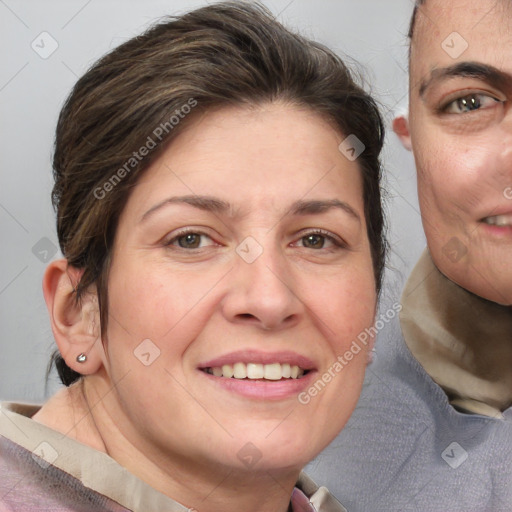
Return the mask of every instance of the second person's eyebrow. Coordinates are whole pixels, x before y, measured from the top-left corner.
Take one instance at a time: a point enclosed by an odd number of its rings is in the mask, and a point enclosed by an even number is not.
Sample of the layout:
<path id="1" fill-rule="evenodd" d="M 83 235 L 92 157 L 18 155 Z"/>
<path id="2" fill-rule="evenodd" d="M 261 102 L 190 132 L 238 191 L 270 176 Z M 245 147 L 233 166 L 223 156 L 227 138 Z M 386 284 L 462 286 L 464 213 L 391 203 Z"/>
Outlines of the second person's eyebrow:
<path id="1" fill-rule="evenodd" d="M 495 86 L 502 88 L 508 84 L 512 84 L 512 75 L 509 74 L 489 65 L 476 62 L 471 62 L 461 62 L 447 67 L 437 68 L 431 71 L 430 76 L 421 82 L 419 90 L 420 97 L 423 97 L 428 88 L 437 82 L 447 79 L 460 77 L 465 78 L 473 78 L 483 80 Z"/>

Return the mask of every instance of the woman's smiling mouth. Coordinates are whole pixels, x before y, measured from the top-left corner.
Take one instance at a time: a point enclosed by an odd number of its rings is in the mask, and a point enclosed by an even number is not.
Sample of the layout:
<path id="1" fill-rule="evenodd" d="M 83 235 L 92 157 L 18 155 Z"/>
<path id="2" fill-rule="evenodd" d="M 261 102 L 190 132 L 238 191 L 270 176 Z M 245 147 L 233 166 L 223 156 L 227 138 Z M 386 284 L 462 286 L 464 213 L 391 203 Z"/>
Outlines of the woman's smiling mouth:
<path id="1" fill-rule="evenodd" d="M 276 363 L 267 364 L 238 362 L 232 365 L 228 364 L 215 367 L 209 367 L 202 369 L 207 373 L 219 377 L 241 379 L 278 381 L 282 379 L 297 379 L 302 377 L 309 371 L 295 365 Z"/>
<path id="2" fill-rule="evenodd" d="M 199 365 L 198 369 L 209 379 L 224 389 L 249 398 L 268 400 L 285 399 L 295 396 L 308 386 L 317 372 L 317 368 L 311 359 L 289 351 L 267 353 L 256 350 L 244 350 L 225 355 Z"/>

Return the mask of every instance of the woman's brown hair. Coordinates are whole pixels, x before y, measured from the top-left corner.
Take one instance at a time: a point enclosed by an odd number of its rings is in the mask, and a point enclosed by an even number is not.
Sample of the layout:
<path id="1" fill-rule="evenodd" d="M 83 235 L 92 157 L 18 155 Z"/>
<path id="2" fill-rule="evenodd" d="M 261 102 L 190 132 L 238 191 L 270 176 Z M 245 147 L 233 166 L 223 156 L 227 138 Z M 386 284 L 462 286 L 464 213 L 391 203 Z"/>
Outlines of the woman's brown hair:
<path id="1" fill-rule="evenodd" d="M 207 6 L 178 17 L 166 19 L 113 50 L 93 65 L 75 85 L 62 110 L 57 125 L 53 165 L 55 182 L 52 197 L 57 213 L 57 231 L 61 250 L 70 265 L 83 272 L 75 290 L 78 302 L 90 286 L 96 286 L 99 302 L 102 340 L 105 340 L 108 312 L 107 284 L 113 243 L 119 217 L 134 186 L 162 149 L 199 113 L 223 106 L 262 104 L 279 100 L 310 108 L 329 119 L 345 136 L 354 135 L 366 146 L 358 161 L 362 174 L 366 222 L 373 260 L 376 288 L 380 290 L 385 254 L 380 188 L 381 168 L 379 158 L 384 136 L 383 124 L 376 103 L 355 81 L 341 59 L 325 47 L 288 31 L 262 6 L 253 2 L 225 2 Z M 69 385 L 81 376 L 69 368 L 56 352 L 52 358 L 63 384 Z"/>

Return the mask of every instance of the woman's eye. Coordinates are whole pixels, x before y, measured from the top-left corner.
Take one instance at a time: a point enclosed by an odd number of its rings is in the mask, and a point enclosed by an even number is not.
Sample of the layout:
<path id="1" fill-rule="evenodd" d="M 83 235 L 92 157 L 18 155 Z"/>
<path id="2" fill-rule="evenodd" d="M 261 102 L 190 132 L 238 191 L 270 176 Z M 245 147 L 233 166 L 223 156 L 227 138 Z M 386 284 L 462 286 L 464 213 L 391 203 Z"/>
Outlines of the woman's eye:
<path id="1" fill-rule="evenodd" d="M 165 244 L 168 246 L 176 246 L 185 249 L 195 249 L 202 248 L 206 246 L 213 245 L 214 243 L 211 238 L 204 234 L 193 232 L 187 232 L 174 237 Z"/>
<path id="2" fill-rule="evenodd" d="M 304 248 L 317 250 L 322 249 L 327 249 L 340 248 L 345 246 L 344 242 L 334 235 L 332 234 L 320 232 L 310 232 L 301 237 L 294 245 L 297 245 Z"/>
<path id="3" fill-rule="evenodd" d="M 326 242 L 326 237 L 322 235 L 318 234 L 311 234 L 301 238 L 302 243 L 303 247 L 314 249 L 323 249 Z"/>
<path id="4" fill-rule="evenodd" d="M 450 102 L 444 109 L 445 113 L 456 114 L 466 113 L 481 109 L 491 108 L 502 101 L 485 94 L 480 94 L 472 93 Z"/>

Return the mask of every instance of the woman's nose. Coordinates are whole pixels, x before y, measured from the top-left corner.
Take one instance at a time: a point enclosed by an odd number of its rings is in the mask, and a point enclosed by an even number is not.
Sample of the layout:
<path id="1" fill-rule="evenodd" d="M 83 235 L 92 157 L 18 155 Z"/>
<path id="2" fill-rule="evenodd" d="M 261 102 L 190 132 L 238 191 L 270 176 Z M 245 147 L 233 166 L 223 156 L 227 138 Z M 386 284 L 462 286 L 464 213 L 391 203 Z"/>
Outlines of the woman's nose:
<path id="1" fill-rule="evenodd" d="M 229 290 L 223 301 L 223 312 L 230 322 L 251 324 L 266 330 L 286 328 L 296 324 L 300 319 L 305 309 L 304 305 L 297 293 L 296 286 L 296 278 L 291 279 L 292 269 L 285 255 L 276 248 L 265 248 L 253 239 L 249 239 L 246 243 L 242 242 L 236 252 L 235 267 L 230 276 Z"/>

